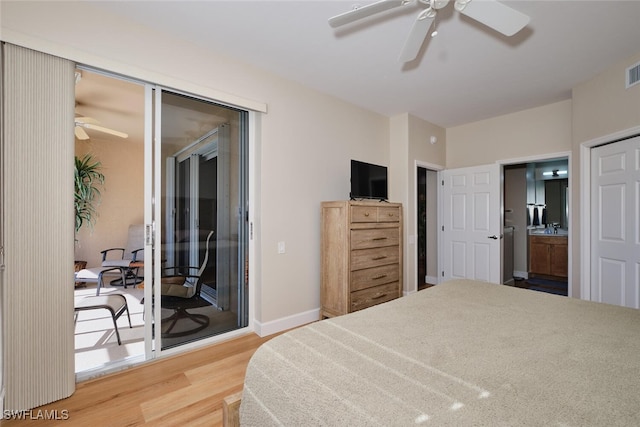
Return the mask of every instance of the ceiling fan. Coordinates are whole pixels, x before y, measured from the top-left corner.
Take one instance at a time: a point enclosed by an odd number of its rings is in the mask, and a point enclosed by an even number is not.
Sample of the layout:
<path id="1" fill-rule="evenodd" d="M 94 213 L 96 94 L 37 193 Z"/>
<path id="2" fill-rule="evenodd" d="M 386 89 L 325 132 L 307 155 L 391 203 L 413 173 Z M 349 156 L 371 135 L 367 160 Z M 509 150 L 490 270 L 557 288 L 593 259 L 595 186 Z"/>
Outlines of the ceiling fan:
<path id="1" fill-rule="evenodd" d="M 437 11 L 447 6 L 450 0 L 383 0 L 339 14 L 329 19 L 330 26 L 334 28 L 398 7 L 416 3 L 420 3 L 428 7 L 419 13 L 415 21 L 399 57 L 399 62 L 408 62 L 415 59 L 436 18 Z M 457 11 L 507 36 L 512 36 L 526 26 L 530 18 L 524 14 L 495 0 L 454 0 L 454 6 Z"/>
<path id="2" fill-rule="evenodd" d="M 122 138 L 128 138 L 128 134 L 101 126 L 97 120 L 90 117 L 80 116 L 75 117 L 75 126 L 74 131 L 75 135 L 78 140 L 86 140 L 91 139 L 87 133 L 84 129 L 90 129 L 101 132 L 116 136 Z"/>

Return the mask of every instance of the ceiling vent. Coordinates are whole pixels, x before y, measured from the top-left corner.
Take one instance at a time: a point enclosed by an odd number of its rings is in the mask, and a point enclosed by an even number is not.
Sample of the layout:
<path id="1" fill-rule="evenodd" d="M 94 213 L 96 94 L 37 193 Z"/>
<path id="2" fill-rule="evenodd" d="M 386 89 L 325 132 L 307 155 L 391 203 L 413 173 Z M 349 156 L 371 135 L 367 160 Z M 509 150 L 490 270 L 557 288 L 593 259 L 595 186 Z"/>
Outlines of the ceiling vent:
<path id="1" fill-rule="evenodd" d="M 626 87 L 627 89 L 639 83 L 640 83 L 640 62 L 639 62 L 626 69 Z"/>

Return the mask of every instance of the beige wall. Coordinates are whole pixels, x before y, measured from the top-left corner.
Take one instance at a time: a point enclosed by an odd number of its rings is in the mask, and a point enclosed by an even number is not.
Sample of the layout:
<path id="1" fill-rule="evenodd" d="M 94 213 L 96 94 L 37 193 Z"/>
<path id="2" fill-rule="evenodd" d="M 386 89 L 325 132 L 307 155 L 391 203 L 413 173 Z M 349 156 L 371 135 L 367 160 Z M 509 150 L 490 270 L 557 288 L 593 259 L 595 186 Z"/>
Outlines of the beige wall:
<path id="1" fill-rule="evenodd" d="M 319 309 L 320 255 L 320 202 L 324 200 L 343 200 L 348 198 L 350 158 L 385 165 L 389 164 L 389 119 L 243 64 L 122 20 L 102 11 L 95 13 L 87 2 L 13 2 L 3 3 L 2 36 L 4 40 L 110 71 L 251 108 L 268 107 L 268 112 L 260 117 L 257 127 L 255 182 L 258 197 L 252 207 L 255 217 L 254 231 L 256 254 L 253 265 L 251 286 L 260 291 L 256 299 L 256 321 L 268 330 L 269 323 Z M 286 242 L 286 254 L 277 254 L 278 241 Z M 392 199 L 397 199 L 395 186 L 390 193 Z"/>
<path id="2" fill-rule="evenodd" d="M 355 159 L 382 165 L 389 165 L 388 139 L 390 122 L 386 118 L 366 111 L 303 87 L 274 78 L 268 78 L 264 84 L 269 86 L 269 113 L 262 117 L 260 174 L 258 181 L 260 196 L 259 218 L 261 270 L 256 273 L 260 275 L 262 299 L 258 319 L 264 322 L 319 308 L 320 270 L 320 202 L 324 200 L 348 200 L 350 188 L 350 160 Z M 277 254 L 277 244 L 280 240 L 286 243 L 286 254 Z M 396 191 L 391 187 L 390 199 L 396 199 Z"/>
<path id="3" fill-rule="evenodd" d="M 144 219 L 143 190 L 144 177 L 143 164 L 144 145 L 142 141 L 133 141 L 129 139 L 106 141 L 95 137 L 87 141 L 76 141 L 76 155 L 80 157 L 87 153 L 91 153 L 93 157 L 102 163 L 102 172 L 105 176 L 105 184 L 101 190 L 101 197 L 97 209 L 98 216 L 93 227 L 83 226 L 76 236 L 75 259 L 87 261 L 87 267 L 95 267 L 101 265 L 101 250 L 116 247 L 126 247 L 128 228 L 129 224 L 142 224 Z"/>
<path id="4" fill-rule="evenodd" d="M 403 203 L 404 231 L 403 251 L 404 257 L 403 284 L 405 293 L 415 292 L 417 288 L 416 242 L 417 234 L 416 211 L 416 169 L 418 164 L 428 164 L 438 168 L 444 168 L 445 160 L 445 129 L 406 113 L 390 118 L 390 129 L 389 146 L 391 162 L 390 177 L 390 200 Z M 435 145 L 429 143 L 431 136 L 436 136 L 438 141 Z"/>
<path id="5" fill-rule="evenodd" d="M 639 53 L 607 68 L 604 72 L 590 80 L 575 87 L 572 92 L 573 102 L 573 142 L 577 145 L 590 140 L 640 125 L 640 83 L 628 89 L 625 88 L 625 80 L 626 68 L 640 61 L 640 53 Z"/>
<path id="6" fill-rule="evenodd" d="M 572 138 L 572 127 L 571 123 L 572 103 L 570 99 L 540 107 L 513 113 L 481 121 L 450 128 L 446 132 L 446 164 L 447 168 L 456 168 L 488 164 L 505 159 L 514 159 L 570 151 Z"/>

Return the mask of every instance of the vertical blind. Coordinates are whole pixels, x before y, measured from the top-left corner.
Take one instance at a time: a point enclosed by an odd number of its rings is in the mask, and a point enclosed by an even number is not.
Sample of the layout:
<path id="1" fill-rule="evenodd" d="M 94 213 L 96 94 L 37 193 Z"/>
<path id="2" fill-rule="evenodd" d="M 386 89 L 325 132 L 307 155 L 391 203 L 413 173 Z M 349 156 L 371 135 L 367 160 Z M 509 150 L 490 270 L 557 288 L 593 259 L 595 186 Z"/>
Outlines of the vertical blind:
<path id="1" fill-rule="evenodd" d="M 74 137 L 73 131 L 74 109 L 74 64 L 66 60 L 5 43 L 3 47 L 2 70 L 2 190 L 2 223 L 0 241 L 4 251 L 4 269 L 1 273 L 3 374 L 4 410 L 24 410 L 67 397 L 75 390 L 74 359 L 73 290 L 74 226 L 73 203 Z"/>

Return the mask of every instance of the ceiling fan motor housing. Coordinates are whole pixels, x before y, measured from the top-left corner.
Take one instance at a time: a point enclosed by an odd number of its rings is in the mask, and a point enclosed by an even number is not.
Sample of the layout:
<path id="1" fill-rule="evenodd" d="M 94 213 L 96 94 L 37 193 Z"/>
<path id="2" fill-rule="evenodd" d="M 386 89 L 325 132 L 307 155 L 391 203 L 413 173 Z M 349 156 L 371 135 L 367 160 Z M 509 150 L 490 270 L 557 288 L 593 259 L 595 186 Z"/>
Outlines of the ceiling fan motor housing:
<path id="1" fill-rule="evenodd" d="M 431 7 L 435 9 L 440 9 L 446 6 L 449 2 L 449 0 L 432 0 L 431 3 Z"/>

